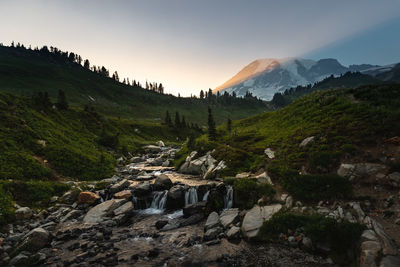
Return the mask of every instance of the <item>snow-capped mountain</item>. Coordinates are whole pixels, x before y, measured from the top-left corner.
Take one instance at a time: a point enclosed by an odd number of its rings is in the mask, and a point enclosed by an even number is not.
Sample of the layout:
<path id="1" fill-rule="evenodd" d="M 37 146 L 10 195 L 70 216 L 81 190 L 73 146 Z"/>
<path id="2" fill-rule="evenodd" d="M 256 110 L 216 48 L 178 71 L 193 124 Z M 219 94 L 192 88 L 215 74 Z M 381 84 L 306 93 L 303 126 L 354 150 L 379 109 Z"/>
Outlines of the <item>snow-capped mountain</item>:
<path id="1" fill-rule="evenodd" d="M 267 58 L 253 61 L 225 83 L 214 89 L 214 92 L 220 91 L 221 92 L 227 91 L 229 93 L 235 92 L 237 96 L 243 96 L 250 91 L 253 95 L 265 100 L 270 100 L 276 92 L 282 92 L 286 89 L 300 85 L 304 86 L 313 83 L 317 82 L 331 75 L 339 75 L 351 71 L 363 71 L 381 67 L 367 64 L 357 65 L 352 65 L 349 67 L 342 66 L 336 59 L 323 59 L 316 61 L 307 59 L 297 58 L 272 59 Z"/>

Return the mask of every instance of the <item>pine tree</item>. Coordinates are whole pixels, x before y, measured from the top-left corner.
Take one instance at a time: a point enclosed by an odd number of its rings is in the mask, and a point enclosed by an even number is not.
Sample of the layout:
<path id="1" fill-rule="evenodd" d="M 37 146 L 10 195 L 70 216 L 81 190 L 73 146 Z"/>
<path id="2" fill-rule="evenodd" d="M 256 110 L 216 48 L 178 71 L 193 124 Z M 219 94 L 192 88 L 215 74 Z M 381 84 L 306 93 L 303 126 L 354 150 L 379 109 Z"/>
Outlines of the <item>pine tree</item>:
<path id="1" fill-rule="evenodd" d="M 179 112 L 176 112 L 175 117 L 175 126 L 176 128 L 180 128 L 181 123 L 180 119 Z"/>
<path id="2" fill-rule="evenodd" d="M 90 63 L 88 59 L 87 58 L 84 62 L 84 68 L 89 69 L 90 69 Z"/>
<path id="3" fill-rule="evenodd" d="M 200 92 L 200 99 L 203 99 L 204 97 L 204 92 L 202 89 Z"/>
<path id="4" fill-rule="evenodd" d="M 187 125 L 186 124 L 185 116 L 183 114 L 181 122 L 181 128 L 186 128 Z"/>
<path id="5" fill-rule="evenodd" d="M 165 118 L 165 122 L 168 126 L 172 126 L 172 120 L 170 116 L 169 112 L 167 109 Z"/>
<path id="6" fill-rule="evenodd" d="M 66 99 L 65 92 L 63 90 L 59 90 L 58 93 L 58 97 L 57 108 L 60 110 L 67 110 L 68 108 L 68 104 Z"/>
<path id="7" fill-rule="evenodd" d="M 212 115 L 212 111 L 210 107 L 208 109 L 208 135 L 210 140 L 215 141 L 216 139 L 216 131 L 215 122 Z"/>

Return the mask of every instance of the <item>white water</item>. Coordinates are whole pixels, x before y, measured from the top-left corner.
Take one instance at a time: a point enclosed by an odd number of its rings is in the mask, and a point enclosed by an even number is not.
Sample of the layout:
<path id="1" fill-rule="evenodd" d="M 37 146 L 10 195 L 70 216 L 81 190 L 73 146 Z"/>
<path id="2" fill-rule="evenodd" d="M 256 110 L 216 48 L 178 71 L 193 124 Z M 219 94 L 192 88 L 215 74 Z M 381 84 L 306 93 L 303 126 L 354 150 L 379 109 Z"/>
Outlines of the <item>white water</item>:
<path id="1" fill-rule="evenodd" d="M 208 199 L 209 193 L 210 195 L 210 190 L 208 190 L 204 195 L 202 200 L 205 201 L 209 200 Z"/>
<path id="2" fill-rule="evenodd" d="M 197 191 L 196 187 L 190 187 L 185 193 L 185 206 L 190 205 L 188 204 L 193 204 L 198 202 L 198 198 Z"/>
<path id="3" fill-rule="evenodd" d="M 224 209 L 228 209 L 232 208 L 233 204 L 233 190 L 232 186 L 227 186 L 226 190 L 226 194 L 224 198 Z"/>
<path id="4" fill-rule="evenodd" d="M 167 194 L 168 190 L 166 190 L 164 191 L 156 192 L 153 198 L 153 200 L 151 204 L 150 208 L 156 209 L 164 211 L 167 198 Z"/>

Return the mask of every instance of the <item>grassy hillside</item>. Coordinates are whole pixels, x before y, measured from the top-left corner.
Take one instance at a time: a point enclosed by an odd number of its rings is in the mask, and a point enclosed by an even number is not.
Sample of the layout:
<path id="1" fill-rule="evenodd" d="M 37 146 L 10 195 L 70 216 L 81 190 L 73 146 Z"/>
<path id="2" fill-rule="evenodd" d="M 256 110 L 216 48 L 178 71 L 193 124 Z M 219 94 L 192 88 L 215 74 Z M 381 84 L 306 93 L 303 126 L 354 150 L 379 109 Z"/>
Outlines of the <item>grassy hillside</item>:
<path id="1" fill-rule="evenodd" d="M 185 115 L 187 121 L 205 124 L 206 122 L 208 105 L 213 108 L 217 124 L 224 122 L 229 118 L 234 119 L 244 118 L 267 110 L 264 102 L 254 99 L 232 99 L 216 98 L 210 99 L 180 98 L 126 85 L 87 69 L 79 64 L 69 61 L 64 57 L 38 51 L 21 48 L 0 46 L 0 90 L 26 96 L 43 91 L 47 91 L 52 99 L 56 99 L 59 88 L 66 92 L 67 98 L 72 105 L 82 107 L 86 105 L 91 105 L 104 114 L 128 118 L 158 121 L 163 118 L 167 110 L 173 114 L 178 111 L 181 115 Z"/>
<path id="2" fill-rule="evenodd" d="M 0 156 L 0 179 L 36 179 L 51 178 L 52 174 L 48 165 L 61 175 L 79 179 L 99 179 L 112 175 L 115 161 L 115 155 L 110 150 L 120 153 L 140 149 L 141 145 L 161 140 L 175 140 L 179 137 L 183 140 L 193 130 L 185 129 L 177 130 L 160 124 L 147 122 L 139 122 L 126 119 L 116 119 L 103 116 L 93 110 L 70 109 L 61 111 L 51 107 L 38 106 L 31 98 L 14 96 L 10 94 L 0 93 L 0 148 L 2 152 Z"/>
<path id="3" fill-rule="evenodd" d="M 360 148 L 371 145 L 391 137 L 400 135 L 400 85 L 393 85 L 377 85 L 365 86 L 355 89 L 345 89 L 329 90 L 313 93 L 298 100 L 283 109 L 254 116 L 246 119 L 232 122 L 232 132 L 227 132 L 227 126 L 223 125 L 218 128 L 218 137 L 216 141 L 210 141 L 206 135 L 197 139 L 192 149 L 204 152 L 216 147 L 214 154 L 216 158 L 225 160 L 229 167 L 225 172 L 225 176 L 230 176 L 242 171 L 255 171 L 265 167 L 273 178 L 283 184 L 289 192 L 298 197 L 307 200 L 335 197 L 338 192 L 347 194 L 346 183 L 332 174 L 337 168 L 341 159 L 347 155 L 355 155 Z M 311 136 L 315 136 L 315 142 L 308 146 L 304 147 L 299 146 L 302 140 Z M 275 158 L 267 161 L 264 150 L 268 147 L 275 151 Z M 308 176 L 298 176 L 299 171 L 308 172 Z"/>

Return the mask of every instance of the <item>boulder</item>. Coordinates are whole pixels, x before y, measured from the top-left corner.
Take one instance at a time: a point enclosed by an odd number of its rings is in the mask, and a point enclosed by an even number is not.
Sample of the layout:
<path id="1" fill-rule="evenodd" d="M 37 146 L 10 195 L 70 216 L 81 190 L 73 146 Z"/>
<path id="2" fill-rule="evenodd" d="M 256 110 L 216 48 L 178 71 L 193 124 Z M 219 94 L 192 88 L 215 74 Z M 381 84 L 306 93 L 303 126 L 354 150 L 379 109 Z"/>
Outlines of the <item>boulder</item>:
<path id="1" fill-rule="evenodd" d="M 381 249 L 381 246 L 379 242 L 375 241 L 365 241 L 361 244 L 360 265 L 358 266 L 363 267 L 376 266 L 376 261 L 378 256 Z"/>
<path id="2" fill-rule="evenodd" d="M 382 247 L 382 251 L 384 255 L 395 255 L 397 254 L 397 250 L 396 246 L 394 242 L 386 233 L 383 228 L 379 223 L 374 220 L 371 219 L 372 225 L 375 232 L 380 240 L 381 245 Z"/>
<path id="3" fill-rule="evenodd" d="M 86 191 L 82 192 L 80 192 L 78 196 L 78 202 L 81 204 L 92 204 L 100 200 L 100 196 L 92 192 Z"/>
<path id="4" fill-rule="evenodd" d="M 186 218 L 196 214 L 200 214 L 204 215 L 205 211 L 206 203 L 206 201 L 202 201 L 200 202 L 199 202 L 191 204 L 188 205 L 183 208 L 183 216 Z"/>
<path id="5" fill-rule="evenodd" d="M 139 184 L 135 185 L 129 188 L 131 189 L 134 196 L 144 196 L 150 194 L 152 190 L 150 183 L 147 181 Z"/>
<path id="6" fill-rule="evenodd" d="M 196 213 L 198 214 L 194 214 L 187 218 L 183 219 L 180 223 L 180 227 L 184 227 L 186 226 L 195 224 L 203 220 L 204 218 L 204 213 Z"/>
<path id="7" fill-rule="evenodd" d="M 12 261 L 9 262 L 9 266 L 31 266 L 30 263 L 31 263 L 28 255 L 23 251 L 23 252 L 22 252 L 10 260 Z"/>
<path id="8" fill-rule="evenodd" d="M 127 202 L 121 206 L 117 208 L 113 211 L 114 215 L 117 216 L 124 214 L 125 215 L 131 215 L 134 208 L 133 204 L 130 200 L 129 202 Z"/>
<path id="9" fill-rule="evenodd" d="M 257 182 L 263 184 L 268 184 L 273 185 L 271 178 L 270 178 L 266 172 L 265 172 L 261 173 L 262 174 L 256 176 Z"/>
<path id="10" fill-rule="evenodd" d="M 270 160 L 271 159 L 275 158 L 275 152 L 270 148 L 266 148 L 264 151 L 264 152 L 267 156 Z"/>
<path id="11" fill-rule="evenodd" d="M 382 164 L 372 163 L 366 163 L 348 164 L 342 163 L 344 164 L 341 164 L 337 172 L 338 175 L 343 177 L 350 178 L 348 179 L 352 180 L 355 178 L 366 178 L 374 176 L 381 172 L 385 172 L 388 168 L 386 166 Z"/>
<path id="12" fill-rule="evenodd" d="M 61 197 L 60 202 L 63 203 L 68 204 L 72 204 L 77 200 L 78 196 L 82 190 L 78 189 L 79 188 L 75 188 L 72 190 L 67 192 Z"/>
<path id="13" fill-rule="evenodd" d="M 214 228 L 220 225 L 220 223 L 219 216 L 217 212 L 212 212 L 208 217 L 204 227 L 206 231 L 212 228 Z"/>
<path id="14" fill-rule="evenodd" d="M 220 227 L 215 227 L 206 231 L 203 237 L 203 240 L 206 241 L 212 240 L 217 238 L 223 231 L 224 230 Z"/>
<path id="15" fill-rule="evenodd" d="M 280 204 L 275 204 L 273 205 L 265 206 L 261 207 L 257 205 L 255 205 L 252 209 L 247 212 L 243 220 L 242 226 L 241 228 L 243 233 L 247 238 L 251 238 L 256 237 L 258 233 L 261 226 L 262 226 L 263 222 L 269 220 L 272 216 L 274 214 L 279 211 L 282 207 L 282 205 Z"/>
<path id="16" fill-rule="evenodd" d="M 239 214 L 239 210 L 236 208 L 233 208 L 225 210 L 221 213 L 219 220 L 220 218 L 220 222 L 224 228 L 228 228 L 231 224 L 234 224 L 240 221 Z"/>
<path id="17" fill-rule="evenodd" d="M 126 203 L 126 200 L 122 199 L 113 199 L 106 201 L 91 208 L 85 216 L 83 220 L 84 223 L 99 223 L 105 220 L 108 216 L 112 215 L 114 210 Z"/>
<path id="18" fill-rule="evenodd" d="M 132 194 L 130 190 L 124 190 L 119 192 L 115 194 L 114 193 L 114 198 L 119 199 L 123 199 L 130 200 L 132 198 Z"/>
<path id="19" fill-rule="evenodd" d="M 167 175 L 163 174 L 161 174 L 155 179 L 154 186 L 154 190 L 158 191 L 165 190 L 169 190 L 172 186 L 173 184 L 171 180 Z"/>
<path id="20" fill-rule="evenodd" d="M 314 143 L 315 140 L 315 136 L 310 136 L 312 137 L 308 137 L 303 140 L 300 144 L 299 146 L 301 147 L 305 147 L 313 143 Z"/>
<path id="21" fill-rule="evenodd" d="M 61 223 L 72 220 L 73 219 L 75 219 L 82 215 L 83 212 L 80 210 L 72 210 L 66 214 L 60 221 Z"/>
<path id="22" fill-rule="evenodd" d="M 22 251 L 26 251 L 35 252 L 47 245 L 50 240 L 50 235 L 47 230 L 44 229 L 39 227 L 32 230 L 22 238 L 22 239 L 14 251 L 14 255 Z"/>
<path id="23" fill-rule="evenodd" d="M 15 218 L 18 220 L 24 220 L 29 219 L 31 218 L 33 214 L 31 209 L 28 207 L 21 207 L 15 211 Z"/>
<path id="24" fill-rule="evenodd" d="M 214 211 L 218 211 L 217 212 L 221 211 L 224 207 L 224 200 L 226 193 L 226 188 L 224 184 L 221 184 L 216 187 L 211 189 L 210 192 L 208 196 L 206 207 L 206 214 L 208 214 Z"/>
<path id="25" fill-rule="evenodd" d="M 379 265 L 379 267 L 396 267 L 400 266 L 400 257 L 398 255 L 394 256 L 388 255 L 390 256 L 387 256 L 383 257 Z"/>
<path id="26" fill-rule="evenodd" d="M 171 210 L 172 209 L 176 209 L 183 208 L 183 207 L 185 203 L 184 199 L 185 191 L 184 187 L 181 185 L 175 185 L 169 189 L 167 197 L 167 204 L 166 202 L 167 209 Z"/>
<path id="27" fill-rule="evenodd" d="M 161 141 L 157 141 L 156 145 L 160 147 L 165 147 L 165 146 L 164 142 L 160 140 Z"/>
<path id="28" fill-rule="evenodd" d="M 235 176 L 235 178 L 246 178 L 250 177 L 251 174 L 248 172 L 242 172 L 244 173 L 240 173 Z"/>
<path id="29" fill-rule="evenodd" d="M 180 223 L 178 219 L 173 219 L 169 220 L 167 224 L 160 230 L 162 231 L 167 231 L 179 228 L 180 227 Z"/>
<path id="30" fill-rule="evenodd" d="M 155 227 L 159 230 L 163 228 L 164 226 L 168 224 L 168 220 L 159 220 L 155 223 Z"/>
<path id="31" fill-rule="evenodd" d="M 118 183 L 115 184 L 111 186 L 109 190 L 111 194 L 114 194 L 127 188 L 130 186 L 130 182 L 126 179 L 124 179 Z"/>
<path id="32" fill-rule="evenodd" d="M 355 169 L 355 165 L 353 164 L 346 164 L 342 163 L 339 168 L 337 172 L 338 175 L 342 177 L 350 178 L 352 176 Z"/>
<path id="33" fill-rule="evenodd" d="M 217 177 L 219 173 L 227 167 L 225 161 L 220 161 L 216 166 L 215 163 L 209 166 L 206 172 L 203 176 L 203 179 L 213 179 Z"/>
<path id="34" fill-rule="evenodd" d="M 240 239 L 240 228 L 236 226 L 233 226 L 228 230 L 226 235 L 227 235 L 228 240 L 236 240 Z"/>

